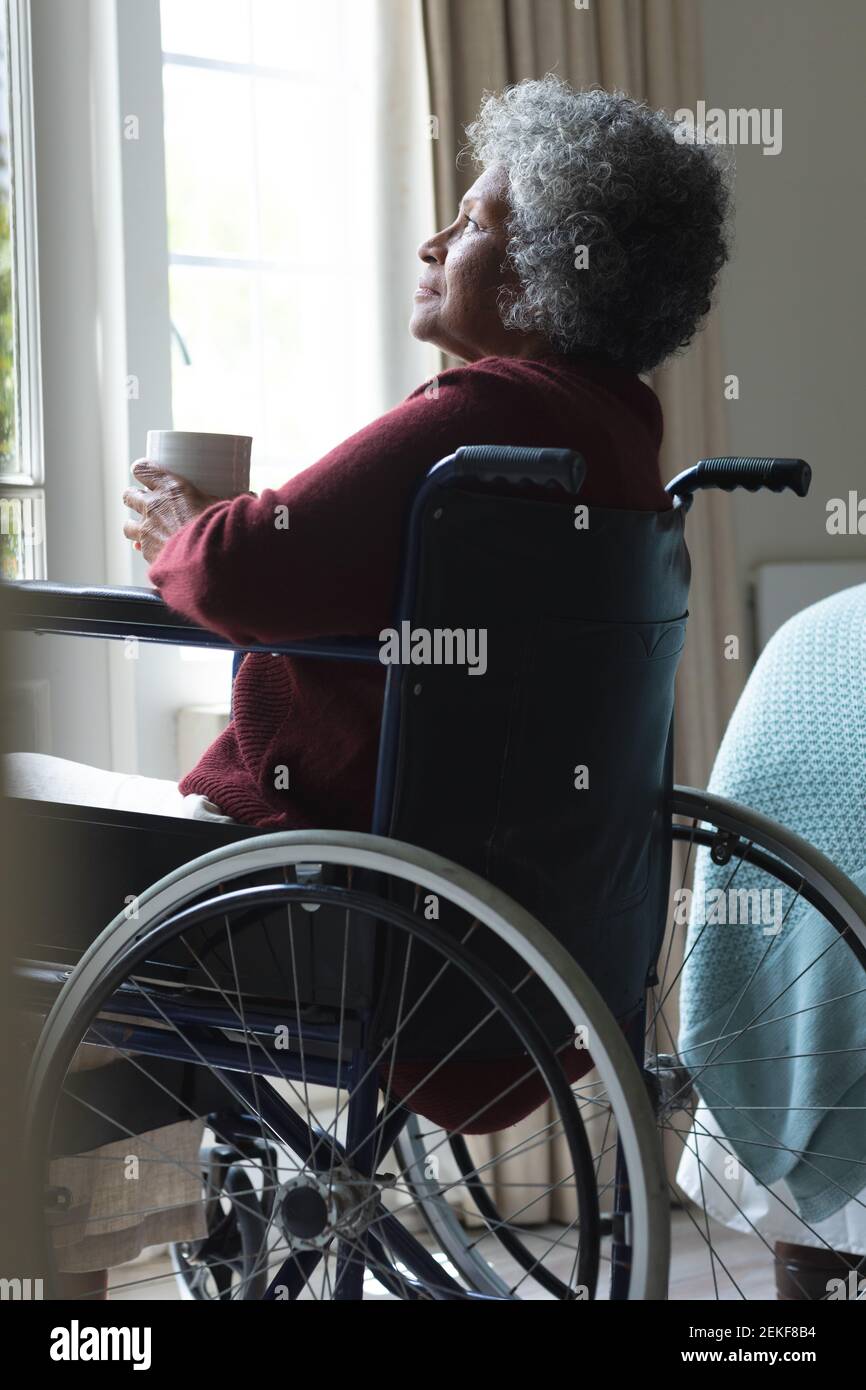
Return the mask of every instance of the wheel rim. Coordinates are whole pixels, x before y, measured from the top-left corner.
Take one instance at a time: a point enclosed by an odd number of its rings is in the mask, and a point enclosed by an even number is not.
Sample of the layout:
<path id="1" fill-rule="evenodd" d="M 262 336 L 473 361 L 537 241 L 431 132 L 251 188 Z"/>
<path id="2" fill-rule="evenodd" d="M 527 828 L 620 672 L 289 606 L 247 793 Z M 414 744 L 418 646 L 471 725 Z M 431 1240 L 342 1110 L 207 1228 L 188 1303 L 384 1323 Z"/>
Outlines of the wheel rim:
<path id="1" fill-rule="evenodd" d="M 225 882 L 248 871 L 315 861 L 340 865 L 348 863 L 379 872 L 386 872 L 448 895 L 504 937 L 510 936 L 522 948 L 521 957 L 552 979 L 559 1003 L 571 1007 L 571 1016 L 593 1025 L 597 1018 L 610 1046 L 596 1049 L 620 1096 L 634 1088 L 632 1076 L 623 1083 L 617 1069 L 623 1050 L 599 999 L 592 997 L 591 986 L 578 1002 L 569 981 L 556 974 L 558 955 L 580 991 L 583 987 L 579 971 L 537 923 L 487 884 L 433 856 L 374 837 L 291 833 L 243 842 L 228 865 L 226 855 L 204 857 L 141 897 L 137 924 L 118 920 L 111 938 L 106 932 L 83 959 L 73 986 L 67 985 L 52 1011 L 52 1028 L 45 1031 L 54 1048 L 43 1047 L 34 1060 L 33 1073 L 37 1088 L 60 1062 L 57 1044 L 74 1019 L 88 988 L 109 972 L 123 946 L 142 939 L 169 896 L 175 907 L 191 899 L 212 883 Z M 622 1106 L 624 1128 L 631 1131 L 637 1199 L 636 1229 L 641 1238 L 651 1228 L 648 1220 L 641 1221 L 641 1194 L 649 1192 L 642 1208 L 653 1208 L 653 1230 L 665 1228 L 658 1201 L 658 1180 L 643 1181 L 640 1155 L 652 1146 L 640 1113 L 635 1121 L 632 1107 Z M 649 1260 L 649 1241 L 645 1242 L 645 1260 L 636 1260 L 635 1296 L 648 1289 L 647 1269 L 651 1263 L 659 1286 L 658 1272 L 664 1258 Z"/>

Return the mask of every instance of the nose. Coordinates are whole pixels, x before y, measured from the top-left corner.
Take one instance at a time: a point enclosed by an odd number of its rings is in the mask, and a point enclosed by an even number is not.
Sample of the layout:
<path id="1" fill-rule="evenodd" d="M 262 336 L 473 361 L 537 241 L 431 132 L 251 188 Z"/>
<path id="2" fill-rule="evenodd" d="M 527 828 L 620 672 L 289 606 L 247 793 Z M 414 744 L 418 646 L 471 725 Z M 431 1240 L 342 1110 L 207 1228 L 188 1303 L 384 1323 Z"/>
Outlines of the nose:
<path id="1" fill-rule="evenodd" d="M 419 247 L 417 253 L 422 262 L 427 265 L 434 264 L 443 265 L 447 255 L 446 239 L 447 231 L 441 231 L 422 243 Z"/>

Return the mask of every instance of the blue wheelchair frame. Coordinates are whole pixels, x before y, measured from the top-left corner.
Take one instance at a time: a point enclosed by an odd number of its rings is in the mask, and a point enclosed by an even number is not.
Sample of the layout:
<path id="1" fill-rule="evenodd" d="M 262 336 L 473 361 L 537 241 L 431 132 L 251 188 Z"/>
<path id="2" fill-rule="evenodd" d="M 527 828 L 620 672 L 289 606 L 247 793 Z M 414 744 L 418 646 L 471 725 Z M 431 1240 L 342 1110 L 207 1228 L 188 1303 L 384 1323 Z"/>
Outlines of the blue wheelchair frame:
<path id="1" fill-rule="evenodd" d="M 132 1030 L 119 1023 L 100 1023 L 99 1042 L 137 1053 L 206 1066 L 231 1076 L 230 1089 L 239 1103 L 249 1107 L 315 1169 L 327 1171 L 351 1153 L 353 1169 L 372 1178 L 376 1156 L 387 1154 L 409 1117 L 408 1109 L 388 1105 L 377 1115 L 379 1079 L 369 1040 L 370 1013 L 360 1018 L 360 1036 L 343 1059 L 338 1025 L 305 1023 L 302 1037 L 336 1046 L 337 1062 L 309 1057 L 296 1064 L 288 1050 L 279 1065 L 260 1053 L 255 1075 L 312 1082 L 350 1090 L 345 1147 L 333 1135 L 313 1132 L 276 1092 L 251 1076 L 247 1047 L 212 1035 L 212 1029 L 237 1029 L 237 1016 L 218 1006 L 174 1009 L 177 1021 L 199 1026 L 194 1048 L 147 1024 L 147 1011 L 115 995 L 110 1008 L 139 1020 Z M 235 664 L 250 652 L 379 664 L 380 648 L 375 640 L 339 638 L 239 647 L 170 613 L 157 593 L 138 589 L 79 589 L 61 584 L 9 584 L 9 627 L 24 630 L 235 650 Z M 471 446 L 443 460 L 430 471 L 418 492 L 411 510 L 396 622 L 411 618 L 418 581 L 422 520 L 435 493 L 464 481 L 547 483 L 577 497 L 585 474 L 583 459 L 572 451 Z M 373 1228 L 360 1238 L 388 1291 L 409 1299 L 489 1300 L 491 1296 L 465 1289 L 395 1217 L 382 1208 Z M 705 460 L 667 485 L 675 506 L 689 507 L 694 491 L 702 487 L 792 488 L 803 496 L 809 485 L 808 466 L 798 460 Z M 386 676 L 372 833 L 388 836 L 395 784 L 404 667 L 391 663 Z M 620 1149 L 615 1184 L 611 1298 L 627 1299 L 630 1266 L 628 1177 Z M 221 911 L 243 906 L 328 901 L 329 888 L 287 884 L 264 888 L 248 888 L 219 896 Z M 316 1250 L 291 1253 L 269 1285 L 264 1298 L 298 1297 L 321 1256 Z M 335 1299 L 352 1301 L 362 1297 L 365 1263 L 339 1244 Z M 158 928 L 200 920 L 213 908 L 213 901 L 188 907 Z M 643 1067 L 644 1017 L 642 1009 L 628 1035 L 638 1066 Z M 274 1019 L 247 1012 L 244 1025 L 273 1030 Z M 301 1043 L 301 1030 L 292 1022 L 278 1020 L 292 1041 Z M 259 1133 L 250 1115 L 239 1117 L 240 1132 Z M 408 1279 L 386 1255 L 386 1246 L 410 1273 Z M 347 902 L 346 890 L 339 890 L 341 905 Z M 534 1025 L 527 1019 L 527 1040 Z M 30 972 L 38 984 L 40 971 Z"/>

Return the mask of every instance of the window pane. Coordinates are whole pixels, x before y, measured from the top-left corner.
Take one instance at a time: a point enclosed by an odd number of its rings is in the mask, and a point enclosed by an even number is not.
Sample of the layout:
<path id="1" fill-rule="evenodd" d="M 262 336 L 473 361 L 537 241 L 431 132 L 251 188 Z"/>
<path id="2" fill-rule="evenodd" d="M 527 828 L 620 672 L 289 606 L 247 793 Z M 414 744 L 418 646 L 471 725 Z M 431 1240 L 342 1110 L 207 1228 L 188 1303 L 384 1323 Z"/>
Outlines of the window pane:
<path id="1" fill-rule="evenodd" d="M 251 0 L 253 57 L 255 63 L 299 72 L 321 70 L 323 53 L 332 52 L 337 41 L 340 0 L 258 0 Z"/>
<path id="2" fill-rule="evenodd" d="M 251 280 L 248 272 L 173 265 L 170 272 L 170 305 L 172 322 L 191 360 L 185 362 L 176 341 L 172 381 L 174 429 L 256 435 L 259 412 L 251 329 Z"/>
<path id="3" fill-rule="evenodd" d="M 252 213 L 251 151 L 252 141 L 250 85 L 246 76 L 166 65 L 164 71 L 166 170 L 169 240 L 170 251 L 203 255 L 248 256 L 254 254 L 251 237 Z"/>
<path id="4" fill-rule="evenodd" d="M 4 5 L 0 11 L 0 471 L 7 473 L 19 471 L 18 414 L 12 244 L 11 168 L 8 44 L 6 28 L 6 10 Z"/>
<path id="5" fill-rule="evenodd" d="M 289 83 L 266 78 L 254 80 L 256 118 L 260 253 L 263 259 L 326 265 L 344 248 L 353 213 L 345 205 L 339 179 L 347 152 L 338 138 L 340 125 L 333 93 L 325 87 Z M 306 132 L 316 129 L 316 139 L 307 138 Z M 323 161 L 323 151 L 332 152 Z"/>
<path id="6" fill-rule="evenodd" d="M 343 438 L 344 388 L 332 369 L 333 345 L 340 319 L 342 302 L 349 287 L 330 277 L 268 274 L 262 277 L 262 331 L 265 416 L 259 463 L 273 474 L 282 474 L 280 482 L 313 462 Z"/>
<path id="7" fill-rule="evenodd" d="M 237 62 L 250 61 L 250 21 L 248 0 L 161 0 L 161 20 L 162 48 L 166 52 Z"/>
<path id="8" fill-rule="evenodd" d="M 173 427 L 179 429 L 248 434 L 253 436 L 252 487 L 277 486 L 317 459 L 368 420 L 371 387 L 362 366 L 336 380 L 331 366 L 335 331 L 352 338 L 351 282 L 322 276 L 284 273 L 253 274 L 234 270 L 173 266 L 170 274 L 172 321 L 183 343 L 175 342 L 173 374 Z"/>
<path id="9" fill-rule="evenodd" d="M 367 367 L 369 352 L 352 352 L 356 314 L 352 280 L 348 276 L 277 274 L 261 275 L 261 318 L 263 405 L 263 426 L 255 448 L 258 469 L 256 486 L 278 486 L 301 469 L 307 467 L 369 421 L 372 388 Z M 334 371 L 336 341 L 341 345 L 340 359 L 349 369 Z"/>
<path id="10" fill-rule="evenodd" d="M 40 492 L 20 492 L 9 495 L 0 495 L 0 577 L 4 580 L 31 580 L 44 578 L 44 495 Z"/>
<path id="11" fill-rule="evenodd" d="M 283 0 L 250 0 L 254 63 L 294 75 L 214 73 L 167 63 L 165 74 L 172 322 L 176 333 L 173 356 L 173 425 L 178 429 L 236 432 L 253 435 L 252 487 L 278 486 L 369 421 L 379 384 L 369 340 L 377 290 L 372 280 L 369 156 L 365 148 L 368 66 L 358 67 L 357 45 L 347 45 L 342 0 L 297 4 Z M 177 263 L 178 256 L 246 259 L 248 266 L 201 266 Z"/>

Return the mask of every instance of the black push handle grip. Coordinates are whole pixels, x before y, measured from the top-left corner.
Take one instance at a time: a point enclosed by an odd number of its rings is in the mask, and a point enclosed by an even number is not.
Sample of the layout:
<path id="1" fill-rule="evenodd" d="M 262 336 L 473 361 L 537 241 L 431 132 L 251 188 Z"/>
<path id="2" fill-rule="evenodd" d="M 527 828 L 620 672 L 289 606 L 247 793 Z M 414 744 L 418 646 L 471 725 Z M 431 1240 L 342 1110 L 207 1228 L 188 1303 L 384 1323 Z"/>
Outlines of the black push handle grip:
<path id="1" fill-rule="evenodd" d="M 549 486 L 558 485 L 574 496 L 579 493 L 585 477 L 586 465 L 582 455 L 569 449 L 494 445 L 464 446 L 457 450 L 454 461 L 454 476 L 476 479 L 483 482 L 532 483 Z"/>
<path id="2" fill-rule="evenodd" d="M 725 457 L 702 459 L 693 467 L 680 474 L 667 485 L 666 491 L 670 494 L 687 498 L 697 490 L 707 488 L 719 488 L 726 491 L 742 488 L 752 492 L 767 490 L 778 493 L 789 489 L 804 498 L 808 493 L 811 481 L 811 468 L 804 460 L 793 458 L 755 457 Z"/>

